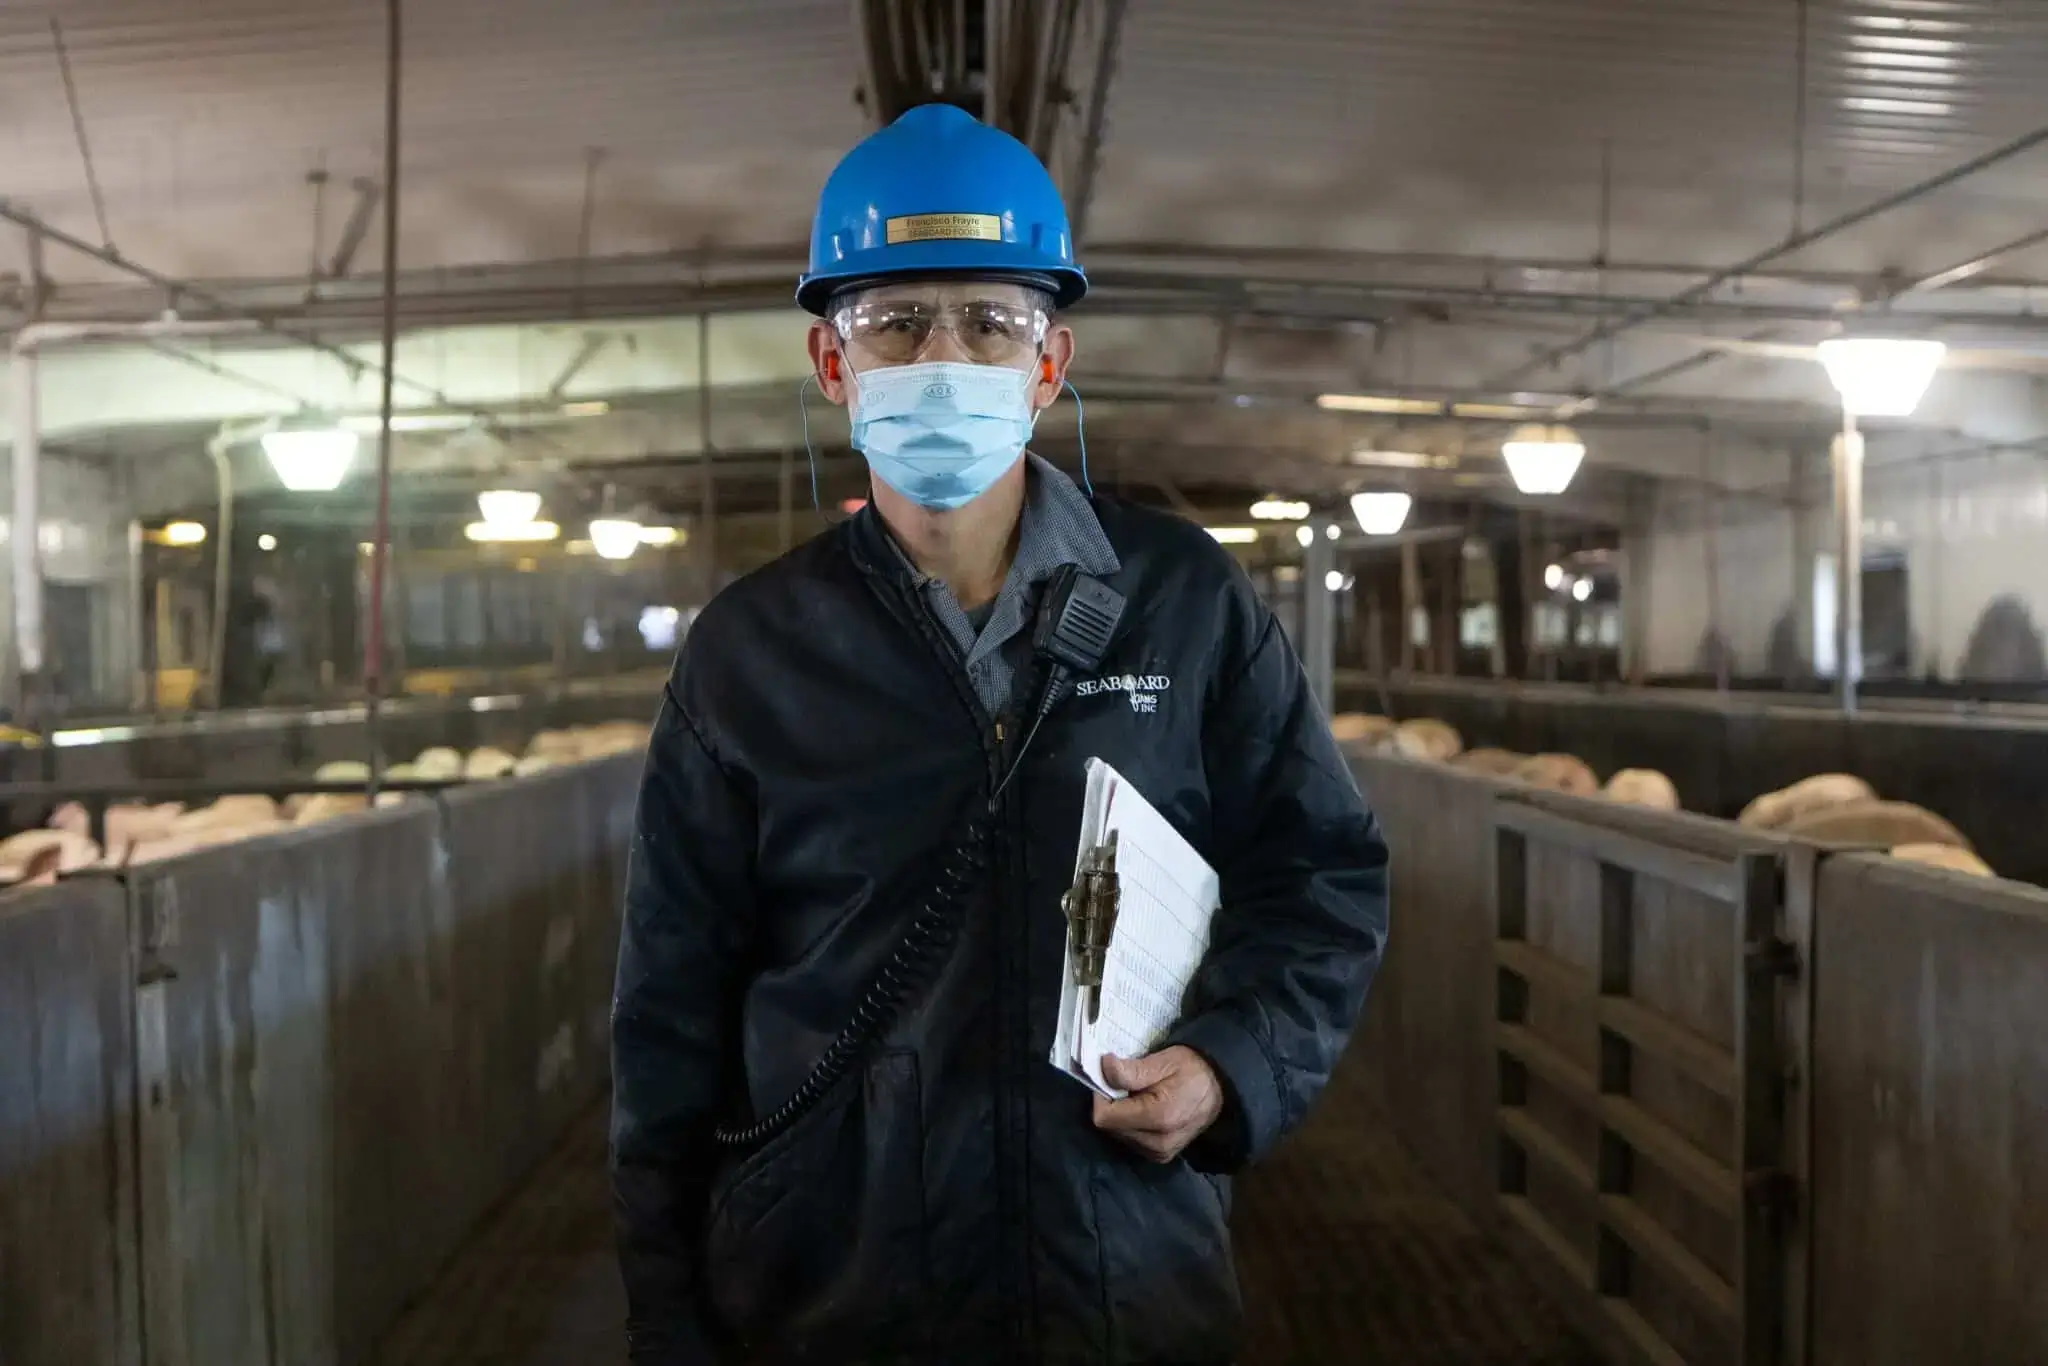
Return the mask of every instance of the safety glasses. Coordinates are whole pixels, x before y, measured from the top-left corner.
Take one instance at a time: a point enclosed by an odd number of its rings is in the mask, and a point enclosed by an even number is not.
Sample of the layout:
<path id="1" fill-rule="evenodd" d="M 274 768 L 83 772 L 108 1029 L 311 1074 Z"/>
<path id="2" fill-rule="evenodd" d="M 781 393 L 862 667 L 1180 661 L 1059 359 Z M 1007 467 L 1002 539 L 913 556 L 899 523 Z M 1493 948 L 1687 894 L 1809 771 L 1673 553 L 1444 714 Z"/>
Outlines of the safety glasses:
<path id="1" fill-rule="evenodd" d="M 853 303 L 833 313 L 831 323 L 844 344 L 881 365 L 910 365 L 926 355 L 940 331 L 951 335 L 961 353 L 974 363 L 1007 366 L 1027 365 L 1043 342 L 1050 322 L 1046 313 L 1038 308 L 991 299 L 951 303 L 886 298 Z"/>

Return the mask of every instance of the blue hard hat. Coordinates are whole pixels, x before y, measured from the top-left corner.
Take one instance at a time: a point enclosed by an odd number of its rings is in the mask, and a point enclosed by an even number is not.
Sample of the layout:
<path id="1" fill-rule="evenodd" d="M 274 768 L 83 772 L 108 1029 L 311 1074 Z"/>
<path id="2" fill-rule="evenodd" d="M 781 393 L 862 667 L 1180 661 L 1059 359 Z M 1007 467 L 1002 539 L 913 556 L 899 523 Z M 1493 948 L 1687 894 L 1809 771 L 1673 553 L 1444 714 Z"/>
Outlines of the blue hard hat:
<path id="1" fill-rule="evenodd" d="M 811 239 L 810 267 L 799 283 L 796 302 L 807 311 L 822 317 L 834 292 L 861 281 L 956 272 L 1038 281 L 1051 290 L 1059 307 L 1069 306 L 1086 294 L 1087 279 L 1075 260 L 1066 209 L 1049 172 L 1023 143 L 951 104 L 935 103 L 915 107 L 862 141 L 838 163 L 821 192 Z"/>

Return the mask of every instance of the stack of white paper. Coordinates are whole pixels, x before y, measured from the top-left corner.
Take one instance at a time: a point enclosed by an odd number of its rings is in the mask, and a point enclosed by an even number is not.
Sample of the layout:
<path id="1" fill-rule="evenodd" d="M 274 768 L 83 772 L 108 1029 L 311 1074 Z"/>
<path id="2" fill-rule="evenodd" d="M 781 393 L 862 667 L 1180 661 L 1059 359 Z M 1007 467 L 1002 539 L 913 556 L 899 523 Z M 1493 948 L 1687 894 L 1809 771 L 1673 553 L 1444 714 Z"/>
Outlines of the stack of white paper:
<path id="1" fill-rule="evenodd" d="M 1104 968 L 1097 1019 L 1089 1021 L 1086 996 L 1075 984 L 1073 935 L 1069 927 L 1066 970 L 1051 1061 L 1054 1066 L 1113 1100 L 1126 1094 L 1103 1080 L 1100 1061 L 1105 1054 L 1132 1059 L 1148 1053 L 1179 1019 L 1183 996 L 1206 951 L 1212 918 L 1219 901 L 1217 873 L 1136 789 L 1099 758 L 1089 760 L 1076 869 L 1088 850 L 1118 832 L 1119 907 Z"/>

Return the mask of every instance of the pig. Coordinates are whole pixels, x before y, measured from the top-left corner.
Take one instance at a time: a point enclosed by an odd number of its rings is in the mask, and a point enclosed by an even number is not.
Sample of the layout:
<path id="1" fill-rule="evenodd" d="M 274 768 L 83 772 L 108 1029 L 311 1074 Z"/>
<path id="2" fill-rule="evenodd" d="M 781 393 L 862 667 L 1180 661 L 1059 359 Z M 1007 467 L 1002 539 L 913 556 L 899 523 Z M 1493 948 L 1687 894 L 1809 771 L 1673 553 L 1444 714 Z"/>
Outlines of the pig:
<path id="1" fill-rule="evenodd" d="M 585 729 L 579 737 L 579 755 L 586 760 L 646 748 L 650 735 L 650 728 L 642 723 L 628 722 L 610 722 Z"/>
<path id="2" fill-rule="evenodd" d="M 1682 809 L 1675 787 L 1662 772 L 1648 769 L 1625 769 L 1614 773 L 1603 790 L 1604 797 L 1619 803 L 1673 811 Z"/>
<path id="3" fill-rule="evenodd" d="M 1499 748 L 1482 747 L 1461 753 L 1449 761 L 1452 767 L 1496 777 L 1511 778 L 1529 757 Z"/>
<path id="4" fill-rule="evenodd" d="M 319 793 L 311 796 L 293 819 L 293 826 L 302 827 L 367 809 L 369 804 L 366 794 L 342 793 Z"/>
<path id="5" fill-rule="evenodd" d="M 1970 843 L 1954 826 L 1936 814 L 1909 803 L 1868 800 L 1838 805 L 1809 812 L 1783 827 L 1783 833 L 1791 837 L 1826 843 L 1881 846 L 1888 849 L 1903 845 L 1936 844 L 1974 852 Z"/>
<path id="6" fill-rule="evenodd" d="M 1338 714 L 1331 719 L 1332 736 L 1341 744 L 1379 745 L 1395 730 L 1395 723 L 1388 717 L 1354 712 Z"/>
<path id="7" fill-rule="evenodd" d="M 1595 772 L 1573 755 L 1557 753 L 1542 753 L 1525 760 L 1516 770 L 1514 776 L 1520 781 L 1536 788 L 1580 796 L 1593 796 L 1600 792 L 1600 784 Z"/>
<path id="8" fill-rule="evenodd" d="M 101 847 L 89 838 L 71 831 L 45 828 L 21 832 L 0 841 L 0 885 L 46 885 L 55 881 L 60 873 L 75 872 L 98 864 L 102 858 Z"/>
<path id="9" fill-rule="evenodd" d="M 455 780 L 463 777 L 464 759 L 460 751 L 444 746 L 436 746 L 422 751 L 413 761 L 413 767 L 421 780 Z"/>
<path id="10" fill-rule="evenodd" d="M 273 823 L 281 819 L 278 804 L 267 796 L 238 794 L 221 797 L 209 806 L 183 813 L 173 819 L 170 830 L 173 834 L 206 829 L 247 827 Z"/>
<path id="11" fill-rule="evenodd" d="M 1996 876 L 1992 869 L 1978 856 L 1967 850 L 1944 844 L 1911 843 L 1897 845 L 1889 850 L 1890 857 L 1904 861 L 1944 869 L 1973 876 L 1990 878 Z"/>
<path id="12" fill-rule="evenodd" d="M 174 822 L 184 811 L 183 803 L 168 803 L 155 806 L 136 803 L 115 803 L 107 808 L 104 820 L 106 850 L 109 861 L 118 865 L 120 853 L 138 841 L 159 838 L 168 834 Z M 83 838 L 90 838 L 90 816 L 85 806 L 76 802 L 68 802 L 56 808 L 48 822 L 49 828 L 63 830 Z"/>
<path id="13" fill-rule="evenodd" d="M 1463 739 L 1454 728 L 1438 720 L 1423 718 L 1400 723 L 1394 734 L 1394 745 L 1399 753 L 1412 758 L 1441 762 L 1454 758 L 1463 750 Z"/>
<path id="14" fill-rule="evenodd" d="M 502 750 L 487 746 L 478 748 L 469 755 L 463 764 L 462 777 L 471 780 L 487 780 L 506 776 L 514 770 L 517 761 L 509 754 Z"/>
<path id="15" fill-rule="evenodd" d="M 529 743 L 526 752 L 527 757 L 544 757 L 557 762 L 570 762 L 580 757 L 580 747 L 576 735 L 564 730 L 543 730 L 535 735 Z"/>
<path id="16" fill-rule="evenodd" d="M 1750 802 L 1738 816 L 1738 823 L 1755 829 L 1782 829 L 1805 814 L 1849 803 L 1876 800 L 1876 792 L 1863 780 L 1850 774 L 1831 773 L 1812 776 L 1783 789 L 1762 795 Z"/>

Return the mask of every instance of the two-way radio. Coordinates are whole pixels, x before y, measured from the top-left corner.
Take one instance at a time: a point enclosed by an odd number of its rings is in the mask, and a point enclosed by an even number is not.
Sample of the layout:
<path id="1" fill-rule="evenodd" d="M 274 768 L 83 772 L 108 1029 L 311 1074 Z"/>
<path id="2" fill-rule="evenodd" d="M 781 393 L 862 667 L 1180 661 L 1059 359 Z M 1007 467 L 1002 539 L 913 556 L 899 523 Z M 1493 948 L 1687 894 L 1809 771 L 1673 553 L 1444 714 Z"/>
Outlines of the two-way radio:
<path id="1" fill-rule="evenodd" d="M 865 1053 L 886 1035 L 913 994 L 931 985 L 958 939 L 962 918 L 956 911 L 986 862 L 985 846 L 1002 794 L 1018 772 L 1041 724 L 1071 687 L 1075 674 L 1098 670 L 1113 643 L 1127 602 L 1121 593 L 1069 563 L 1061 565 L 1048 580 L 1036 614 L 1032 651 L 1043 667 L 1043 679 L 1031 720 L 987 804 L 941 863 L 939 874 L 899 945 L 867 989 L 849 1020 L 791 1096 L 763 1119 L 744 1127 L 721 1126 L 714 1134 L 719 1145 L 736 1148 L 754 1147 L 786 1131 L 820 1102 Z"/>

